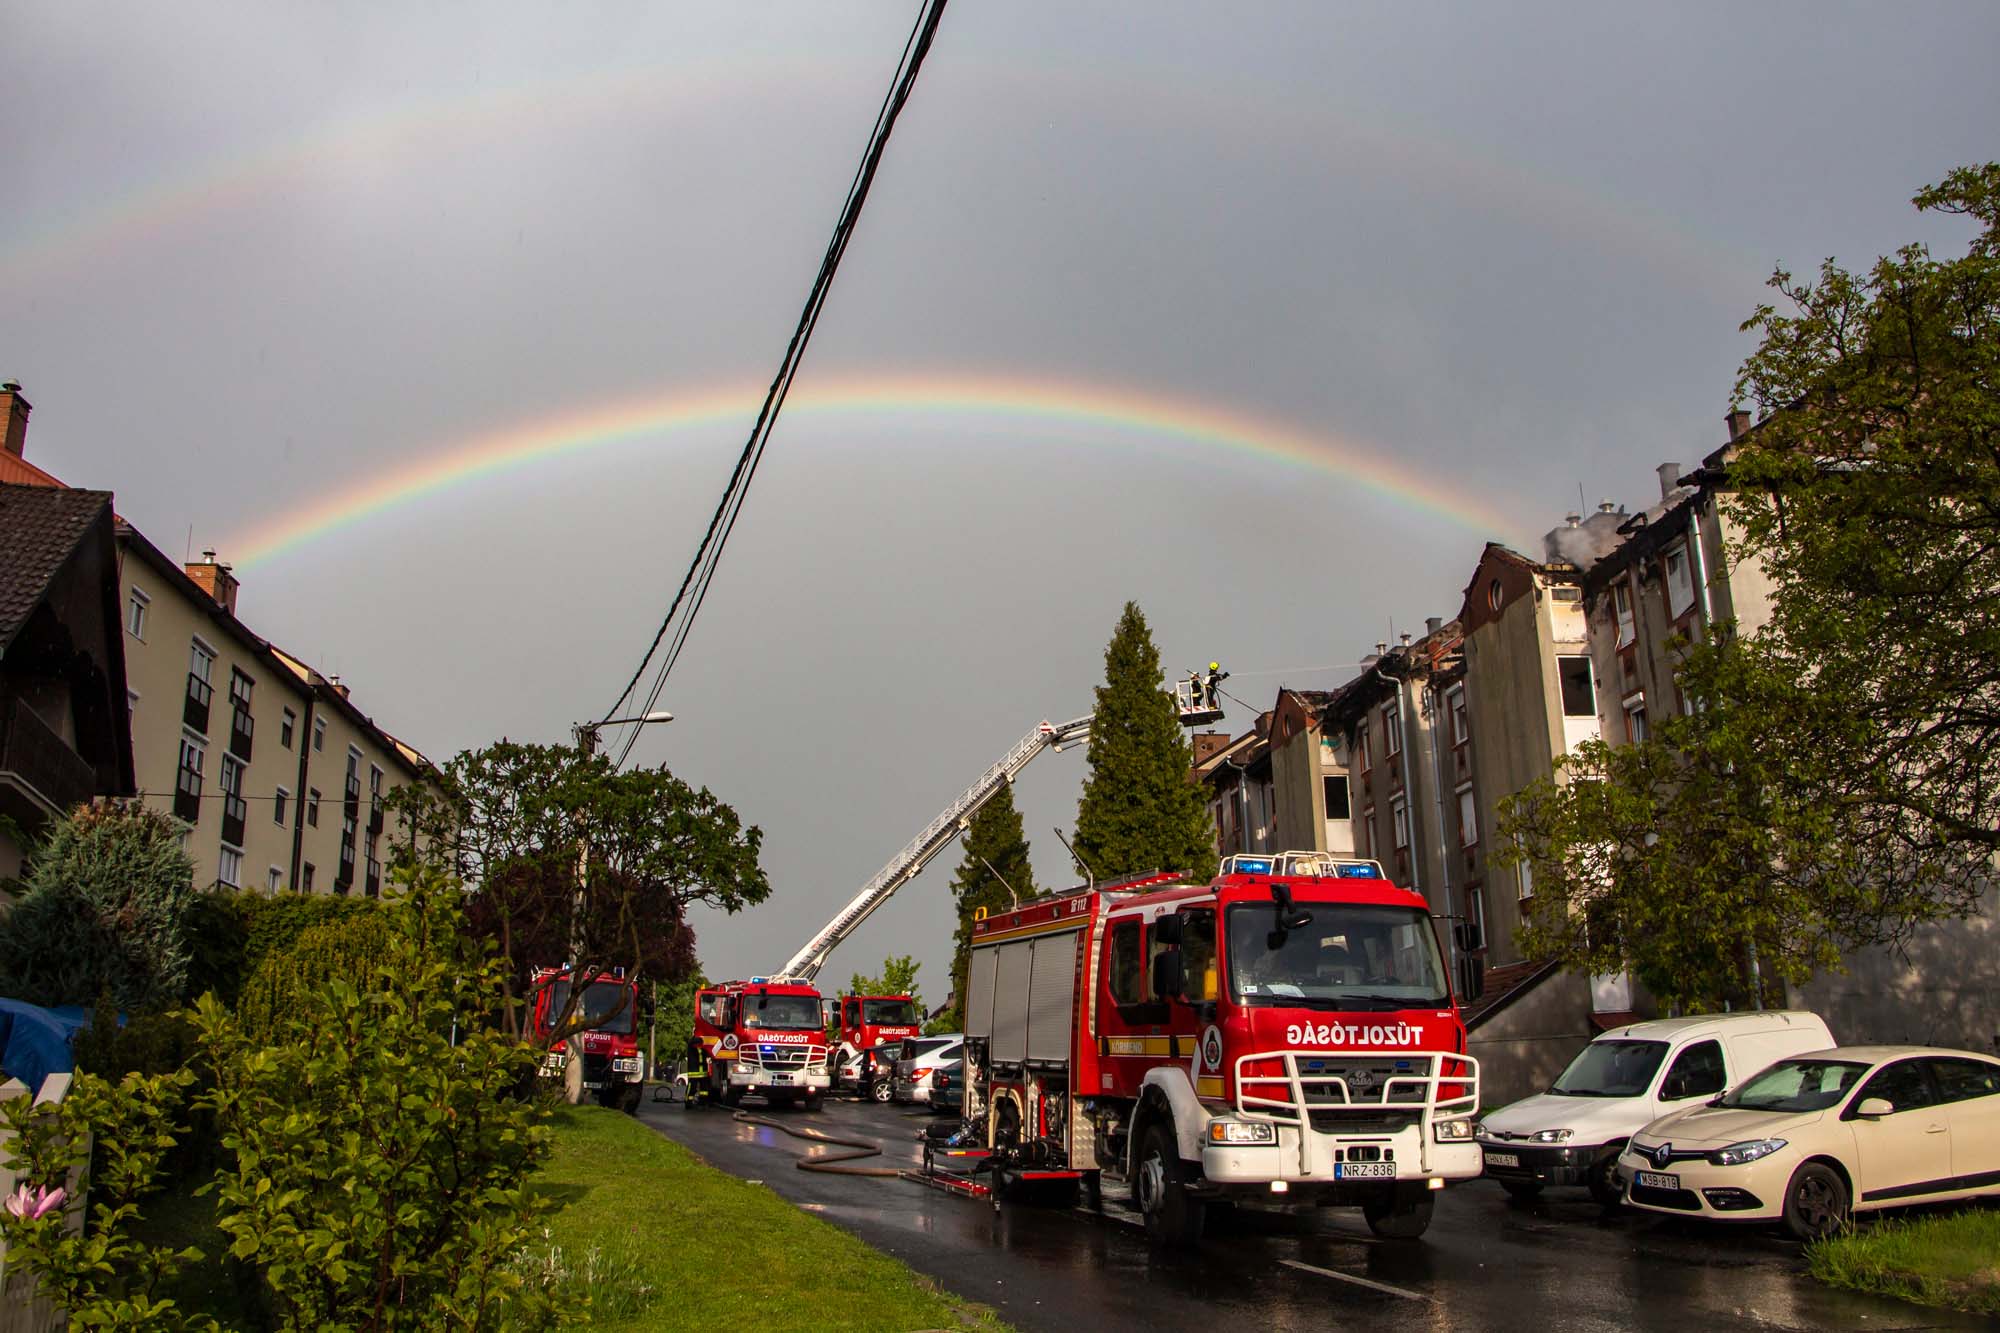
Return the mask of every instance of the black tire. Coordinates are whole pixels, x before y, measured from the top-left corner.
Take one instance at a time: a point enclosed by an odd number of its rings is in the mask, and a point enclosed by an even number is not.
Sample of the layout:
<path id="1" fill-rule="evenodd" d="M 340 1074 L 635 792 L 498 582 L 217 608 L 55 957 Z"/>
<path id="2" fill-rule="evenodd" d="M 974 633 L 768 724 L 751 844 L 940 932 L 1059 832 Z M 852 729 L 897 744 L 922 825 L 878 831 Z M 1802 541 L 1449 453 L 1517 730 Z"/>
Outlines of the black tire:
<path id="1" fill-rule="evenodd" d="M 1191 1247 L 1199 1243 L 1205 1226 L 1206 1210 L 1203 1201 L 1190 1195 L 1187 1189 L 1188 1168 L 1179 1155 L 1178 1146 L 1170 1127 L 1155 1119 L 1142 1134 L 1133 1176 L 1132 1190 L 1134 1207 L 1143 1215 L 1149 1240 L 1166 1247 Z"/>
<path id="2" fill-rule="evenodd" d="M 738 1106 L 743 1099 L 745 1092 L 744 1088 L 733 1086 L 725 1086 L 721 1092 L 721 1101 L 727 1107 L 733 1108 Z"/>
<path id="3" fill-rule="evenodd" d="M 1616 1163 L 1623 1145 L 1617 1145 L 1597 1161 L 1590 1170 L 1585 1183 L 1594 1201 L 1604 1208 L 1618 1207 L 1622 1202 L 1623 1194 L 1616 1177 Z"/>
<path id="4" fill-rule="evenodd" d="M 1392 1189 L 1371 1197 L 1363 1202 L 1364 1216 L 1372 1232 L 1378 1236 L 1390 1239 L 1416 1239 L 1423 1235 L 1431 1222 L 1434 1210 L 1434 1197 L 1424 1181 L 1413 1185 L 1399 1184 Z"/>
<path id="5" fill-rule="evenodd" d="M 810 1090 L 803 1094 L 799 1104 L 806 1112 L 816 1112 L 820 1110 L 822 1103 L 821 1094 L 816 1090 Z"/>
<path id="6" fill-rule="evenodd" d="M 1796 1168 L 1787 1187 L 1784 1200 L 1783 1221 L 1793 1236 L 1804 1241 L 1818 1240 L 1841 1231 L 1849 1224 L 1851 1198 L 1849 1189 L 1839 1173 L 1824 1162 L 1809 1161 Z"/>
<path id="7" fill-rule="evenodd" d="M 891 1082 L 885 1079 L 877 1079 L 870 1084 L 868 1089 L 870 1100 L 875 1103 L 883 1104 L 889 1103 L 892 1099 L 893 1089 Z"/>
<path id="8" fill-rule="evenodd" d="M 637 1116 L 643 1096 L 643 1086 L 638 1084 L 628 1084 L 619 1099 L 619 1109 L 629 1115 Z"/>
<path id="9" fill-rule="evenodd" d="M 1543 1188 L 1539 1181 L 1501 1181 L 1503 1187 L 1512 1200 L 1522 1203 L 1531 1203 L 1539 1197 Z"/>

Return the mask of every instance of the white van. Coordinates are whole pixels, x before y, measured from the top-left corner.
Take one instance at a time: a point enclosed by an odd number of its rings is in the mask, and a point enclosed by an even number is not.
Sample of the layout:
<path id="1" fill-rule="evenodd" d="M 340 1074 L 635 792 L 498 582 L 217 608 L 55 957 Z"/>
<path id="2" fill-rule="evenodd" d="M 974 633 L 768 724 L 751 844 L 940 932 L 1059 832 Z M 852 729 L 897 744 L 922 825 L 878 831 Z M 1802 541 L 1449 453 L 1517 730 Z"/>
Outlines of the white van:
<path id="1" fill-rule="evenodd" d="M 1665 1019 L 1631 1024 L 1601 1034 L 1580 1051 L 1547 1092 L 1518 1101 L 1484 1117 L 1474 1128 L 1483 1153 L 1483 1175 L 1496 1179 L 1516 1198 L 1531 1198 L 1547 1185 L 1585 1185 L 1601 1204 L 1615 1204 L 1620 1196 L 1612 1172 L 1629 1136 L 1659 1117 L 1713 1098 L 1780 1059 L 1835 1045 L 1826 1023 L 1815 1014 L 1797 1011 L 1755 1011 Z"/>

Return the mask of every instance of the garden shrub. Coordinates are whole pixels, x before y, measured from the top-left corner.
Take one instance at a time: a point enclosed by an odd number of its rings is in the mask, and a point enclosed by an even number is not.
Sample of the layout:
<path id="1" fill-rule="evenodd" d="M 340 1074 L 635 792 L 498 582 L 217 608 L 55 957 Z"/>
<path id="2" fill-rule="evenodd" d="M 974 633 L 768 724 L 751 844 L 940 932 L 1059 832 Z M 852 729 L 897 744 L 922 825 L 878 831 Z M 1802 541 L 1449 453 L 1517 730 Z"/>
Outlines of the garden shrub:
<path id="1" fill-rule="evenodd" d="M 351 984 L 365 984 L 387 949 L 391 932 L 382 913 L 369 913 L 310 927 L 298 935 L 287 948 L 265 955 L 247 981 L 236 1008 L 245 1035 L 253 1039 L 273 1039 L 285 1028 L 285 1018 L 299 1011 L 307 998 L 324 990 L 333 980 L 344 978 Z"/>

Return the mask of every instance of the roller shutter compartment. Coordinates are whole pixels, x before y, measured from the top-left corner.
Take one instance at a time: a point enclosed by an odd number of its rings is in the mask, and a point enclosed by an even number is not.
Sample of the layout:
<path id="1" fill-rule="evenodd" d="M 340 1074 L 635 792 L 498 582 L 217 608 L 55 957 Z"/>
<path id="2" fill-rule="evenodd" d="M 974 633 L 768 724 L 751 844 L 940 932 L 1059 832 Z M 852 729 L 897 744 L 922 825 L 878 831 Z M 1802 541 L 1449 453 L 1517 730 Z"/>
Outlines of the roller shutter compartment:
<path id="1" fill-rule="evenodd" d="M 1072 1048 L 1076 958 L 1080 931 L 1034 939 L 1033 966 L 1029 984 L 1027 1055 L 1030 1060 L 1068 1062 Z"/>
<path id="2" fill-rule="evenodd" d="M 986 1037 L 992 1035 L 994 979 L 998 950 L 993 948 L 980 948 L 970 951 L 965 1009 L 965 1031 L 968 1036 Z"/>
<path id="3" fill-rule="evenodd" d="M 1033 941 L 1018 941 L 999 946 L 993 997 L 993 1032 L 990 1058 L 994 1063 L 1017 1064 L 1025 1060 L 1028 1023 L 1028 1004 Z"/>

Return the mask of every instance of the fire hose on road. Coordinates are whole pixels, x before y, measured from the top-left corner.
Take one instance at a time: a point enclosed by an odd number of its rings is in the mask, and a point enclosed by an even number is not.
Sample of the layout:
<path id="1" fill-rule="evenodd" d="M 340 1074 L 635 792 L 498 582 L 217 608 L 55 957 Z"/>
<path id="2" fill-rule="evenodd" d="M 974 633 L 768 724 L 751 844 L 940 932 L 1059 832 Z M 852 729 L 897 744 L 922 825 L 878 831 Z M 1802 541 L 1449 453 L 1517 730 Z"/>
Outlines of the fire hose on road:
<path id="1" fill-rule="evenodd" d="M 792 1137 L 814 1144 L 852 1150 L 797 1159 L 793 1165 L 802 1171 L 870 1177 L 899 1178 L 905 1173 L 894 1167 L 862 1167 L 842 1164 L 882 1154 L 881 1146 L 865 1141 L 841 1138 L 813 1130 L 795 1127 L 770 1118 L 737 1111 L 733 1117 L 736 1122 L 772 1128 Z"/>

